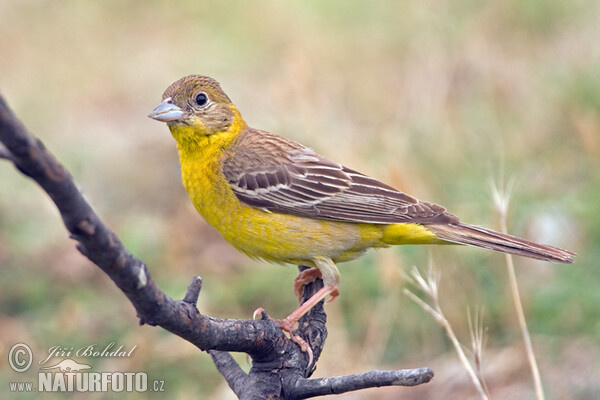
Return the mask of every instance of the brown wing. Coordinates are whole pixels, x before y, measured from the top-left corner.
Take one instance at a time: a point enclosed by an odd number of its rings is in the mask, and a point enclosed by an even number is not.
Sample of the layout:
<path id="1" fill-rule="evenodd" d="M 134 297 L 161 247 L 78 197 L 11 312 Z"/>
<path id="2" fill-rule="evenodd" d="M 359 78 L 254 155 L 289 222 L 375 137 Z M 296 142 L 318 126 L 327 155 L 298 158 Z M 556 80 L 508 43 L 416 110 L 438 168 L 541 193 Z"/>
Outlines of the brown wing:
<path id="1" fill-rule="evenodd" d="M 247 129 L 232 146 L 230 154 L 224 159 L 222 165 L 223 173 L 237 197 L 247 205 L 271 211 L 319 219 L 360 223 L 375 223 L 379 224 L 402 223 L 443 224 L 458 222 L 458 218 L 446 212 L 442 206 L 421 201 L 367 176 L 324 158 L 310 149 L 281 137 L 253 129 Z"/>

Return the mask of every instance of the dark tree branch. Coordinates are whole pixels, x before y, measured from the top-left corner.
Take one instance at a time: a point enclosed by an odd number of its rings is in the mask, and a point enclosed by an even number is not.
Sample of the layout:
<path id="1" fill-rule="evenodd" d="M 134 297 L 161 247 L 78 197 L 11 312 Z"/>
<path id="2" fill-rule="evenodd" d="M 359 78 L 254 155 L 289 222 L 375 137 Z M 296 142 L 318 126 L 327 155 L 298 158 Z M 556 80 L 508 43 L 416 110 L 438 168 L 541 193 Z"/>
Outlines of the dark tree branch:
<path id="1" fill-rule="evenodd" d="M 15 162 L 14 161 L 14 159 L 11 154 L 6 147 L 2 146 L 0 146 L 0 159 L 4 159 Z"/>
<path id="2" fill-rule="evenodd" d="M 387 371 L 370 371 L 365 373 L 349 375 L 337 377 L 313 379 L 300 379 L 296 382 L 288 385 L 293 389 L 289 391 L 289 399 L 301 399 L 332 394 L 338 394 L 361 389 L 385 386 L 415 386 L 420 384 L 429 382 L 433 377 L 433 372 L 428 368 Z M 294 388 L 299 387 L 299 392 L 297 397 Z"/>
<path id="3" fill-rule="evenodd" d="M 228 352 L 213 350 L 208 350 L 208 352 L 211 356 L 214 363 L 217 369 L 224 377 L 235 394 L 240 398 L 242 398 L 244 392 L 248 386 L 249 377 L 242 369 Z"/>
<path id="4" fill-rule="evenodd" d="M 136 310 L 141 324 L 157 325 L 183 338 L 201 349 L 209 352 L 217 368 L 240 399 L 255 399 L 272 398 L 299 399 L 372 387 L 396 385 L 414 385 L 429 381 L 434 374 L 428 368 L 402 371 L 373 371 L 362 374 L 334 378 L 306 379 L 314 371 L 315 365 L 308 365 L 308 357 L 270 319 L 252 320 L 218 319 L 201 314 L 196 306 L 202 283 L 201 277 L 194 277 L 183 300 L 174 300 L 160 290 L 150 275 L 146 265 L 127 250 L 116 235 L 100 219 L 80 193 L 70 174 L 46 149 L 40 140 L 33 137 L 9 109 L 4 99 L 0 95 L 0 140 L 6 147 L 0 147 L 0 158 L 11 161 L 17 169 L 37 182 L 55 203 L 71 238 L 77 241 L 76 248 L 107 274 L 128 298 Z M 300 320 L 298 332 L 313 348 L 315 364 L 321 353 L 327 334 L 325 325 L 326 319 L 322 302 Z M 227 352 L 244 352 L 251 356 L 254 364 L 247 375 Z M 323 285 L 319 280 L 304 286 L 304 301 Z"/>

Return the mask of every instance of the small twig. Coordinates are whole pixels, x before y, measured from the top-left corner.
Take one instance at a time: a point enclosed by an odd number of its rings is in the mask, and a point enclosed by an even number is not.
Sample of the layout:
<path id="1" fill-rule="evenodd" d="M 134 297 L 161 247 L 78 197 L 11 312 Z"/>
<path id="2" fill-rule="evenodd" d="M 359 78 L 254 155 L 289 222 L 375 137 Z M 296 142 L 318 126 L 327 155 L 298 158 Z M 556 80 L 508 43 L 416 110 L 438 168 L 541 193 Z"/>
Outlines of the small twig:
<path id="1" fill-rule="evenodd" d="M 199 296 L 202 286 L 202 278 L 199 276 L 194 276 L 190 284 L 184 297 L 183 301 L 192 305 L 196 305 L 198 301 Z"/>

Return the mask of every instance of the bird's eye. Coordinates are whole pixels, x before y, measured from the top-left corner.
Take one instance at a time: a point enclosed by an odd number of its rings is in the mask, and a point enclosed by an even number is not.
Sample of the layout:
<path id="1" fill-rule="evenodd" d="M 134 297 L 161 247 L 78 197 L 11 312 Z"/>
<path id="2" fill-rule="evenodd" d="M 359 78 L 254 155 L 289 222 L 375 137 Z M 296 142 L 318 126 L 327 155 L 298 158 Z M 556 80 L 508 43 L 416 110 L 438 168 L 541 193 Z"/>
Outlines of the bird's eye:
<path id="1" fill-rule="evenodd" d="M 198 106 L 203 107 L 207 105 L 208 103 L 208 97 L 206 93 L 202 92 L 198 94 L 197 94 L 195 98 L 195 101 Z"/>

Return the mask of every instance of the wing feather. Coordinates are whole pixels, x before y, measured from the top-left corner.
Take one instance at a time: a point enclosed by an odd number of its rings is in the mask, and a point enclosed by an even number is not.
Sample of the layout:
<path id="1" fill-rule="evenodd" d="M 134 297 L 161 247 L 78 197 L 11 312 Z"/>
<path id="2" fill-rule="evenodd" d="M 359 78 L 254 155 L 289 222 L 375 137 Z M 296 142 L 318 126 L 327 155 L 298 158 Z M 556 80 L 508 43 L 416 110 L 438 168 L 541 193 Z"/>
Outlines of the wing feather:
<path id="1" fill-rule="evenodd" d="M 447 212 L 442 206 L 421 201 L 379 181 L 327 159 L 299 144 L 278 136 L 248 128 L 231 147 L 231 152 L 222 160 L 222 170 L 236 196 L 243 202 L 251 206 L 267 210 L 320 219 L 360 223 L 361 222 L 382 224 L 415 222 L 426 224 L 434 224 L 457 222 L 457 218 Z"/>

